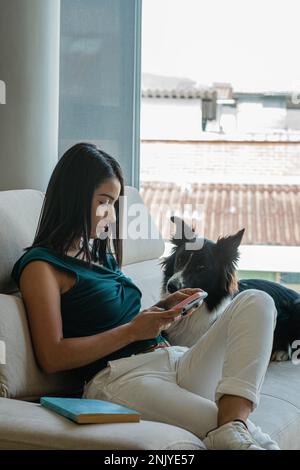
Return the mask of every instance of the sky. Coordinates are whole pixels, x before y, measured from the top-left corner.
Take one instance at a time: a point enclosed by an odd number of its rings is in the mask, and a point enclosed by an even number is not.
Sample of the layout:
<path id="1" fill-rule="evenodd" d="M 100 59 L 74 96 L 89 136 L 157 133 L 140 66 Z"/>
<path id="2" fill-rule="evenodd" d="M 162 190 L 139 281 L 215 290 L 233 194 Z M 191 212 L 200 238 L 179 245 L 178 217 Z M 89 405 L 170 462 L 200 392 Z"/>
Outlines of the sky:
<path id="1" fill-rule="evenodd" d="M 258 90 L 273 91 L 300 91 L 300 0 L 143 0 L 142 43 L 142 71 L 155 74 L 190 78 L 201 84 L 209 85 L 213 82 L 230 82 L 236 91 Z"/>

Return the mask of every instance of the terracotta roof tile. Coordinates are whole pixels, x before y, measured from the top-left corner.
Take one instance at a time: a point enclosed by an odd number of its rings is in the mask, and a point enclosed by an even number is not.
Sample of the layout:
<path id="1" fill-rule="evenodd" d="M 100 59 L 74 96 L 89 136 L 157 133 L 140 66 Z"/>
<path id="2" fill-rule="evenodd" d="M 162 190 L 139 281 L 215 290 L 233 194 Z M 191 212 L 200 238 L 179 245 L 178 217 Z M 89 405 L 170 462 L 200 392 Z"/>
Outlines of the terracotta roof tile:
<path id="1" fill-rule="evenodd" d="M 217 100 L 217 92 L 212 89 L 191 88 L 181 89 L 157 89 L 159 88 L 151 89 L 142 89 L 142 98 L 158 98 L 181 99 L 204 99 Z"/>
<path id="2" fill-rule="evenodd" d="M 300 246 L 300 185 L 230 184 L 224 183 L 191 183 L 183 185 L 166 182 L 142 182 L 140 192 L 156 223 L 166 240 L 170 238 L 172 224 L 162 224 L 161 220 L 170 216 L 172 211 L 179 210 L 178 215 L 182 215 L 184 204 L 191 204 L 194 210 L 198 204 L 202 204 L 205 217 L 204 230 L 204 236 L 215 241 L 219 236 L 231 234 L 244 227 L 246 228 L 242 244 L 257 245 L 269 245 Z M 163 214 L 159 214 L 158 206 L 162 208 L 164 204 Z M 192 219 L 185 218 L 190 224 Z"/>

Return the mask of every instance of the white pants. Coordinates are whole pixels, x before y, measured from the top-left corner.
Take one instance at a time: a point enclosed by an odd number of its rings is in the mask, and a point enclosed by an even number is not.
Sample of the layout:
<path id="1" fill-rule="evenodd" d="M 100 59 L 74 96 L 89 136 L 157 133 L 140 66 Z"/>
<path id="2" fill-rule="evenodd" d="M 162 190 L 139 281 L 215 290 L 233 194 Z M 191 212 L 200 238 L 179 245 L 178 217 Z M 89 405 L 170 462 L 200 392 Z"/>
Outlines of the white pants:
<path id="1" fill-rule="evenodd" d="M 142 419 L 163 422 L 185 428 L 202 439 L 208 431 L 217 426 L 217 403 L 222 395 L 227 394 L 243 397 L 251 401 L 255 410 L 259 402 L 259 395 L 271 354 L 276 317 L 276 309 L 272 298 L 266 293 L 256 290 L 248 290 L 237 295 L 224 311 L 222 315 L 192 347 L 174 346 L 111 361 L 108 366 L 93 377 L 84 389 L 83 398 L 90 398 L 108 400 L 141 412 Z"/>

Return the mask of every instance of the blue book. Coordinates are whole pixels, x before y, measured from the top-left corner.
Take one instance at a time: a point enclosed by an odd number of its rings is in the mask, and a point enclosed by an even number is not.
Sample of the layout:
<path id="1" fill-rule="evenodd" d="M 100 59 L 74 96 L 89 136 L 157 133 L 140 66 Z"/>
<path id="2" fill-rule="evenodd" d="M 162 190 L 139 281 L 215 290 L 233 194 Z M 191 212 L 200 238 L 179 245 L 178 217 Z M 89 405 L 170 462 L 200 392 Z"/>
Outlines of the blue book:
<path id="1" fill-rule="evenodd" d="M 141 417 L 140 413 L 134 410 L 129 409 L 123 406 L 107 401 L 95 399 L 73 398 L 47 397 L 40 397 L 40 404 L 55 412 L 80 424 L 93 423 L 106 423 L 129 422 L 139 422 Z"/>

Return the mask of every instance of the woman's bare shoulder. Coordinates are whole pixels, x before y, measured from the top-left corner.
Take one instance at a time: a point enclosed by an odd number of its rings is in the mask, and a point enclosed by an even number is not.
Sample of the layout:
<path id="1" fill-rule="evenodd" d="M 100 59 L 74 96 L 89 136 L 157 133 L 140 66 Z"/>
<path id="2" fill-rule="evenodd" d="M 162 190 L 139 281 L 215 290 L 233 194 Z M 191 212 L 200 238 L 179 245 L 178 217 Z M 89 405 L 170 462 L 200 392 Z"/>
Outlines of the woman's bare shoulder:
<path id="1" fill-rule="evenodd" d="M 32 260 L 25 266 L 21 274 L 20 279 L 20 289 L 22 292 L 22 288 L 31 287 L 43 286 L 46 287 L 58 288 L 60 293 L 64 285 L 61 271 L 48 262 L 43 260 Z"/>

